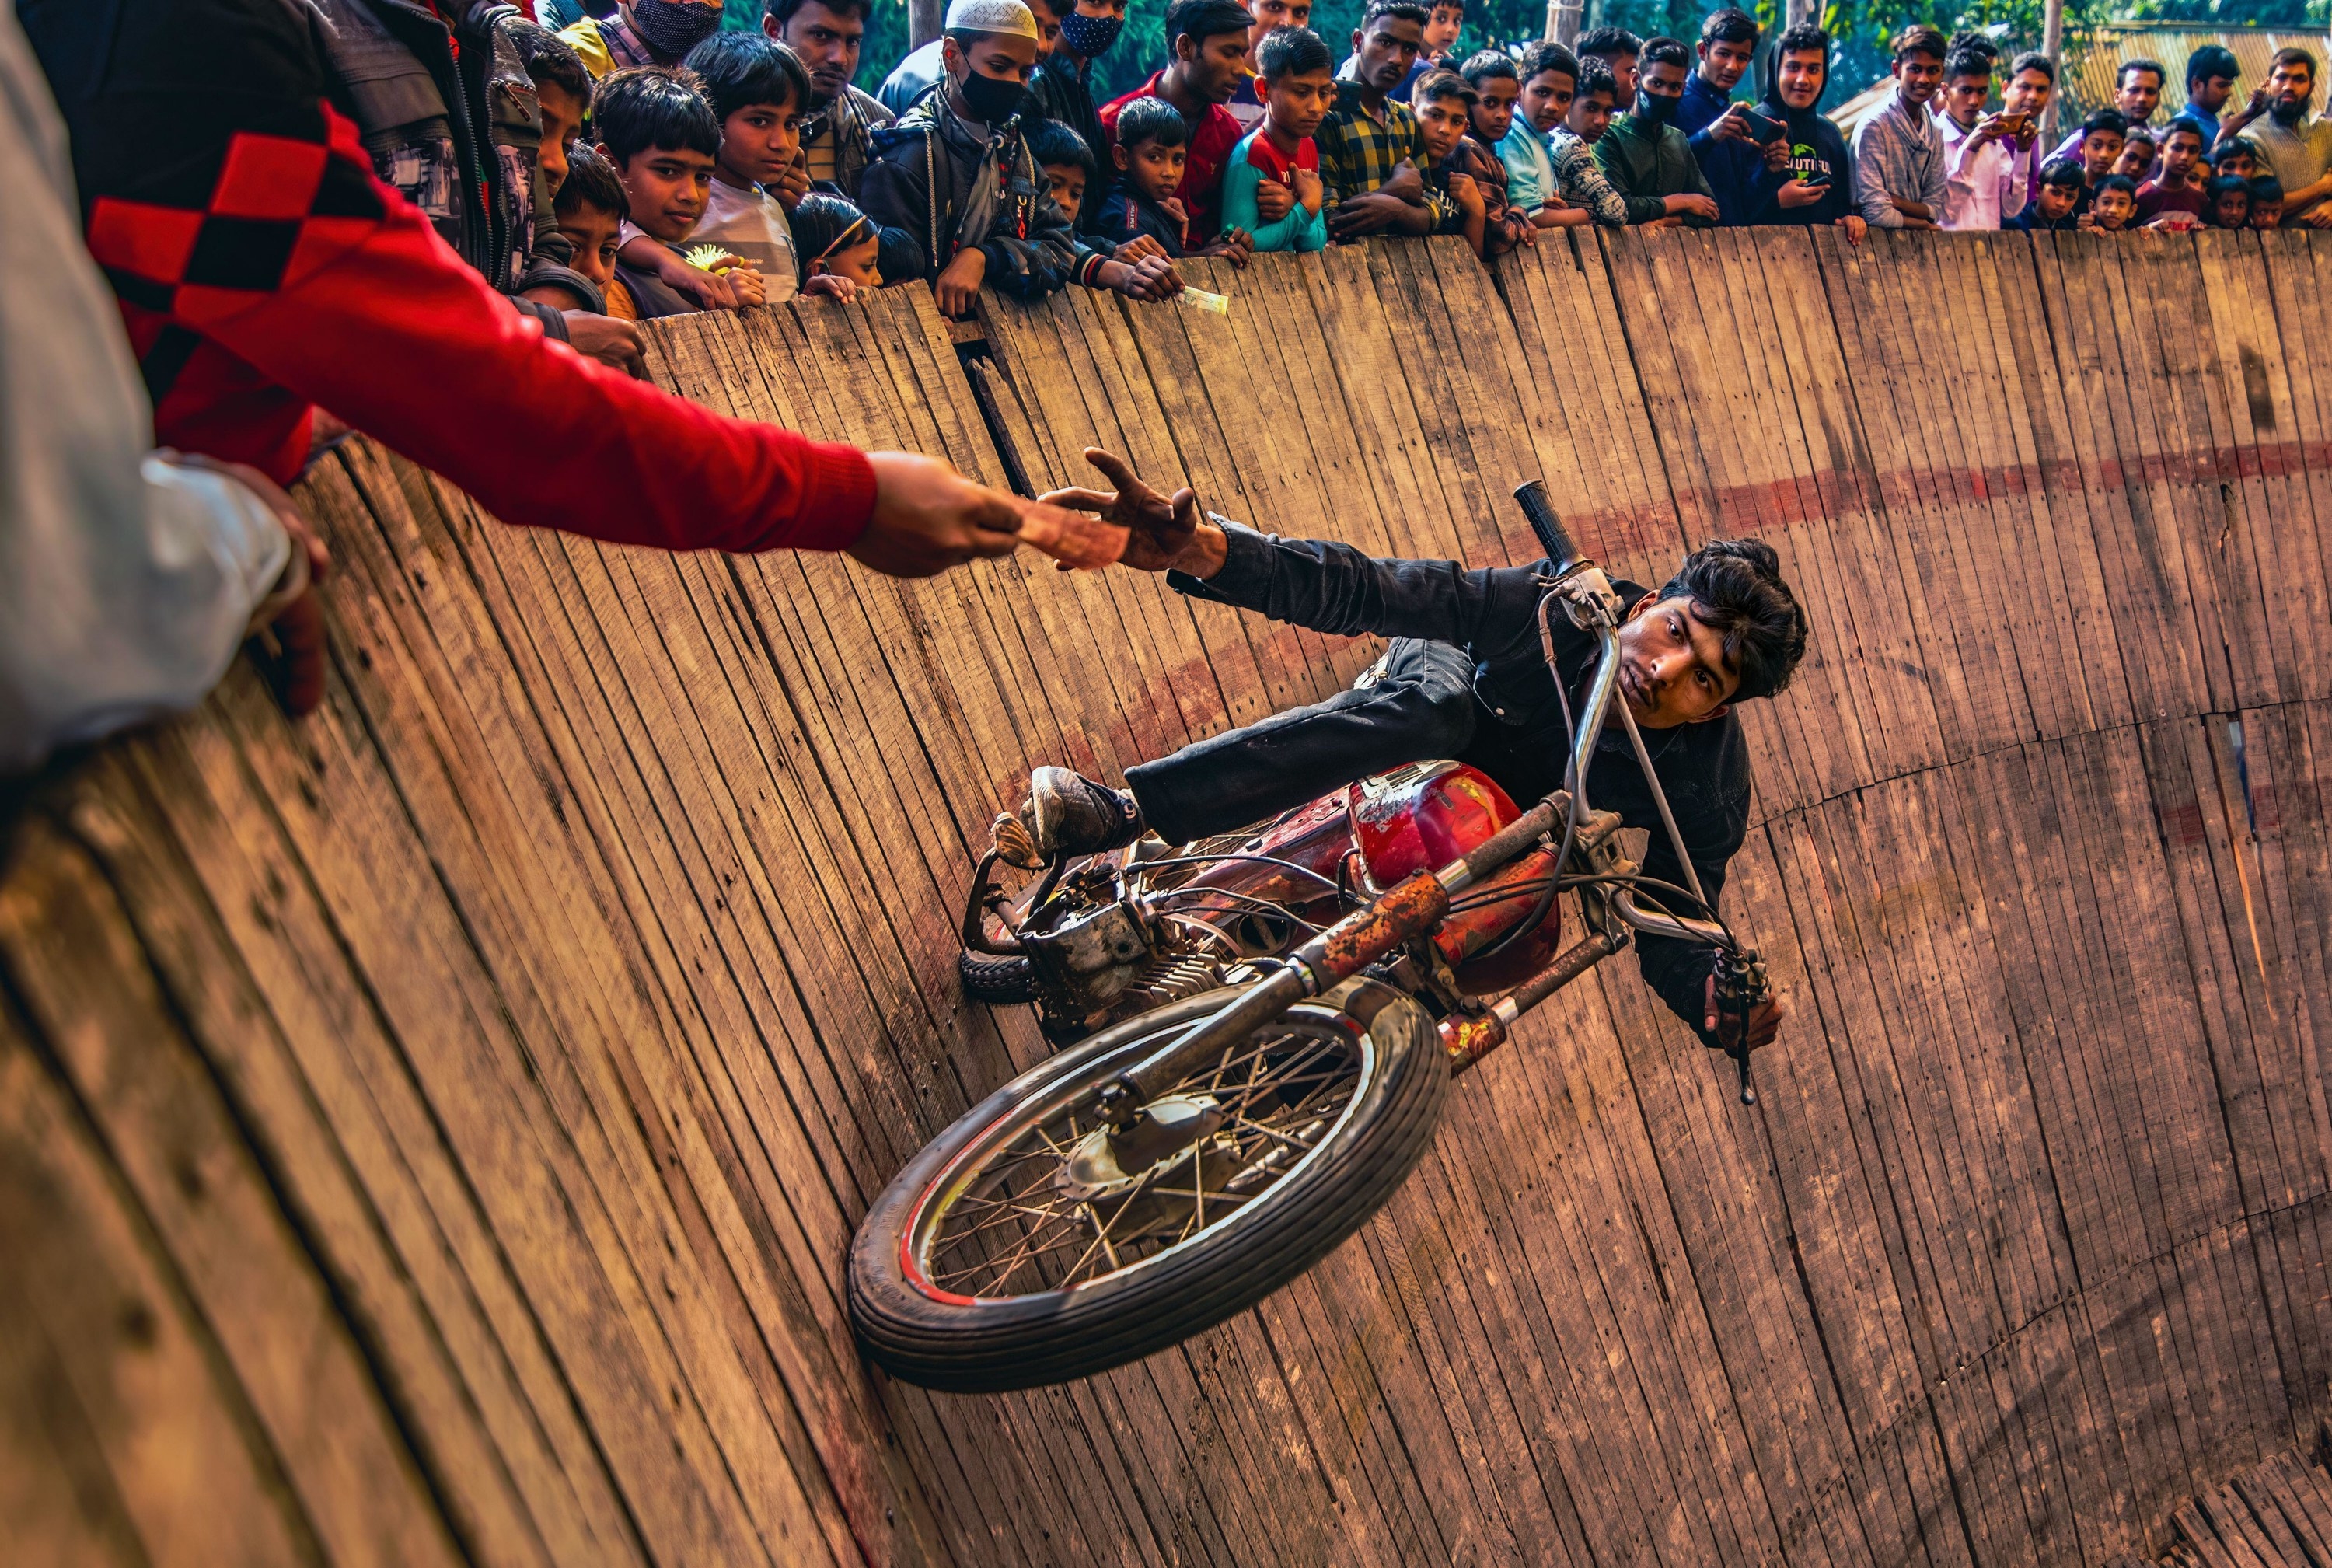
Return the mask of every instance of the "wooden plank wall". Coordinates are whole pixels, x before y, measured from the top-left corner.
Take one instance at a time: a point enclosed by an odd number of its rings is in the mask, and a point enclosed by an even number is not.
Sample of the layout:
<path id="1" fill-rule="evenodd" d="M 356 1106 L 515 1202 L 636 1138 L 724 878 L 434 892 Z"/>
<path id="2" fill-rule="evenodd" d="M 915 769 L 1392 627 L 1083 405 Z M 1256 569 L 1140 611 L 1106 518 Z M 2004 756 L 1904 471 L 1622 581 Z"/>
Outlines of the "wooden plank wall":
<path id="1" fill-rule="evenodd" d="M 2332 248 L 2315 234 L 2047 239 L 1726 232 L 1560 241 L 1486 275 L 1453 241 L 1193 266 L 1229 316 L 1075 294 L 989 311 L 993 359 L 963 369 L 926 296 L 678 321 L 656 334 L 657 372 L 687 397 L 830 437 L 931 451 L 993 483 L 1073 483 L 1093 441 L 1261 526 L 1480 564 L 1536 555 L 1505 492 L 1542 475 L 1599 556 L 1655 582 L 1689 541 L 1754 531 L 1776 544 L 1815 621 L 1814 652 L 1792 692 L 1751 712 L 1758 818 L 1729 895 L 1798 1009 L 1752 1110 L 1621 962 L 1565 995 L 1457 1092 L 1435 1151 L 1386 1212 L 1295 1288 L 1180 1350 L 1090 1382 L 1012 1398 L 932 1397 L 865 1372 L 842 1322 L 838 1271 L 855 1219 L 910 1150 L 1042 1048 L 1026 1020 L 961 1000 L 951 932 L 984 824 L 1040 760 L 1104 771 L 1343 685 L 1372 648 L 1246 618 L 1129 574 L 1066 577 L 1017 559 L 900 585 L 833 558 L 672 559 L 504 528 L 435 479 L 361 443 L 327 461 L 304 492 L 336 550 L 329 702 L 295 727 L 240 668 L 198 715 L 104 750 L 40 787 L 12 821 L 0 890 L 0 1556 L 10 1562 L 2068 1563 L 2169 1550 L 2181 1503 L 2316 1431 L 2332 1401 L 2324 1035 L 2332 1023 Z"/>

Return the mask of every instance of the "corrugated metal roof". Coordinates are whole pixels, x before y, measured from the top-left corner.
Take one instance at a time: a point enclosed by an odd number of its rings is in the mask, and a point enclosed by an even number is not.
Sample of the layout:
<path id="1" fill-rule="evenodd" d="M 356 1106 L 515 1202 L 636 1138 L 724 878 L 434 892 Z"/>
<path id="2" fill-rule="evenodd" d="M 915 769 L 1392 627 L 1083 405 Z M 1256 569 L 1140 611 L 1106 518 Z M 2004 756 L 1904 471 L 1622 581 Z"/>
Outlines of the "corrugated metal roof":
<path id="1" fill-rule="evenodd" d="M 2273 29 L 2214 29 L 2174 24 L 2121 24 L 2100 28 L 2088 36 L 2077 56 L 2069 52 L 2064 75 L 2069 102 L 2060 115 L 2060 124 L 2074 118 L 2069 110 L 2088 110 L 2113 104 L 2121 62 L 2133 59 L 2154 59 L 2166 69 L 2163 100 L 2167 110 L 2184 102 L 2184 67 L 2190 53 L 2206 45 L 2220 44 L 2232 51 L 2241 67 L 2236 93 L 2229 108 L 2240 108 L 2252 88 L 2266 80 L 2272 55 L 2287 45 L 2308 49 L 2321 66 L 2332 54 L 2332 36 L 2319 31 Z"/>

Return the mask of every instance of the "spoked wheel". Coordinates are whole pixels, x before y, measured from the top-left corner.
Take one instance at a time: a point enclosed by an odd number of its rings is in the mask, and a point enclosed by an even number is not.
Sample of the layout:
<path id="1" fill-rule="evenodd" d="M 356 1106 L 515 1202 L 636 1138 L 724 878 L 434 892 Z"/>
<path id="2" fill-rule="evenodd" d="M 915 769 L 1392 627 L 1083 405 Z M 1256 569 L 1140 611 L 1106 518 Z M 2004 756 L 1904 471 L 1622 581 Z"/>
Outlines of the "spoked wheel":
<path id="1" fill-rule="evenodd" d="M 1186 999 L 1115 1027 L 1009 1083 L 926 1147 L 874 1203 L 855 1241 L 848 1275 L 852 1322 L 876 1362 L 894 1375 L 928 1387 L 969 1391 L 1034 1387 L 1097 1372 L 1180 1342 L 1257 1302 L 1310 1267 L 1386 1201 L 1429 1143 L 1448 1077 L 1437 1033 L 1422 1008 L 1387 988 L 1367 984 L 1348 993 L 1345 1006 L 1305 1002 L 1159 1096 L 1131 1133 L 1113 1133 L 1091 1115 L 1094 1091 L 1121 1070 L 1237 996 L 1233 990 Z"/>

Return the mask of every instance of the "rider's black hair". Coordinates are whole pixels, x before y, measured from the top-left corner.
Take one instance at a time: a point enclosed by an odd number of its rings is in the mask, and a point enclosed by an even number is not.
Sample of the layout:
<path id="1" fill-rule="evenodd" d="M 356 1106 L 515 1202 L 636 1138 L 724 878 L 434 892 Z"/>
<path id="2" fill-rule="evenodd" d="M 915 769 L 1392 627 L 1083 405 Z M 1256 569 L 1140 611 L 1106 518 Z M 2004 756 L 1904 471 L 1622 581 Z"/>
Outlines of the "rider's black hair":
<path id="1" fill-rule="evenodd" d="M 1740 674 L 1735 702 L 1773 696 L 1785 688 L 1804 654 L 1808 637 L 1807 618 L 1780 572 L 1777 553 L 1762 540 L 1711 540 L 1687 557 L 1674 577 L 1660 589 L 1660 598 L 1690 598 L 1695 617 L 1721 635 L 1724 657 Z"/>

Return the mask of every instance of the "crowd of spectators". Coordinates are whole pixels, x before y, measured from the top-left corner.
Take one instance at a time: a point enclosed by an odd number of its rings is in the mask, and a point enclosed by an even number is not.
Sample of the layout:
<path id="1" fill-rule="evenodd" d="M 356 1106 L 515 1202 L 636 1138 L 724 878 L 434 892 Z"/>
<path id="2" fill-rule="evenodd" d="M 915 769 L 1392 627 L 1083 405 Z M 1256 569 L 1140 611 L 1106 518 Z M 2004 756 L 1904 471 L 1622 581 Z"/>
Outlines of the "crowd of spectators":
<path id="1" fill-rule="evenodd" d="M 1165 17 L 1170 56 L 1133 92 L 1096 104 L 1092 65 L 1118 38 L 1123 0 L 953 0 L 941 38 L 903 59 L 872 96 L 852 86 L 872 0 L 766 0 L 763 34 L 720 34 L 713 0 L 625 0 L 603 18 L 582 17 L 554 35 L 511 22 L 544 105 L 546 168 L 562 133 L 596 146 L 627 194 L 615 267 L 578 265 L 600 296 L 540 281 L 528 297 L 563 309 L 640 316 L 922 280 L 950 315 L 967 312 L 982 287 L 1026 299 L 1079 285 L 1154 301 L 1179 292 L 1182 258 L 1312 250 L 1381 234 L 1458 234 L 1486 259 L 1561 226 L 1834 225 L 1859 242 L 1868 228 L 2126 230 L 2332 224 L 2332 125 L 2312 113 L 2318 62 L 2289 48 L 2235 113 L 2236 61 L 2214 45 L 2187 62 L 2185 104 L 2165 114 L 2165 68 L 2145 59 L 2123 66 L 2117 100 L 2045 148 L 2040 131 L 2060 83 L 2050 59 L 1914 24 L 1892 40 L 1892 91 L 1848 136 L 1819 110 L 1833 52 L 1827 33 L 1802 24 L 1771 38 L 1741 9 L 1715 11 L 1693 43 L 1597 27 L 1576 43 L 1458 55 L 1461 1 L 1372 0 L 1343 51 L 1309 28 L 1310 0 L 1176 0 Z M 545 200 L 578 246 L 605 229 L 603 168 L 586 158 Z M 541 22 L 560 22 L 577 0 L 537 0 Z M 576 113 L 584 72 L 596 78 L 588 113 Z M 805 211 L 820 244 L 798 243 Z"/>
<path id="2" fill-rule="evenodd" d="M 1372 0 L 1347 41 L 1312 31 L 1310 0 L 1175 0 L 1165 19 L 1170 56 L 1133 92 L 1096 103 L 1092 69 L 1123 30 L 1124 0 L 952 0 L 941 38 L 900 62 L 875 94 L 855 87 L 872 0 L 766 0 L 760 32 L 724 32 L 717 0 L 13 0 L 67 129 L 72 176 L 85 244 L 116 297 L 162 444 L 241 469 L 147 468 L 154 517 L 205 502 L 222 518 L 214 574 L 253 617 L 328 564 L 298 536 L 281 492 L 343 418 L 439 470 L 508 520 L 670 548 L 846 548 L 877 569 L 914 573 L 1011 549 L 1033 514 L 920 458 L 865 454 L 725 419 L 643 387 L 637 320 L 922 282 L 960 317 L 985 289 L 1028 300 L 1075 286 L 1156 301 L 1180 292 L 1185 258 L 1313 250 L 1382 234 L 1455 234 L 1486 259 L 1566 226 L 1834 225 L 1859 243 L 1868 227 L 2084 229 L 2332 226 L 2332 125 L 2313 113 L 2318 62 L 2290 47 L 2236 110 L 2234 57 L 2204 48 L 2187 62 L 2184 105 L 2165 117 L 2161 64 L 2125 64 L 2116 101 L 2044 149 L 2040 126 L 2059 83 L 2050 60 L 1913 25 L 1893 40 L 1893 91 L 1848 138 L 1819 110 L 1833 51 L 1819 26 L 1793 25 L 1769 41 L 1743 10 L 1716 11 L 1693 43 L 1597 27 L 1576 41 L 1458 56 L 1463 0 Z M 552 465 L 510 461 L 529 449 L 565 454 Z M 63 319 L 21 291 L 26 319 Z"/>

